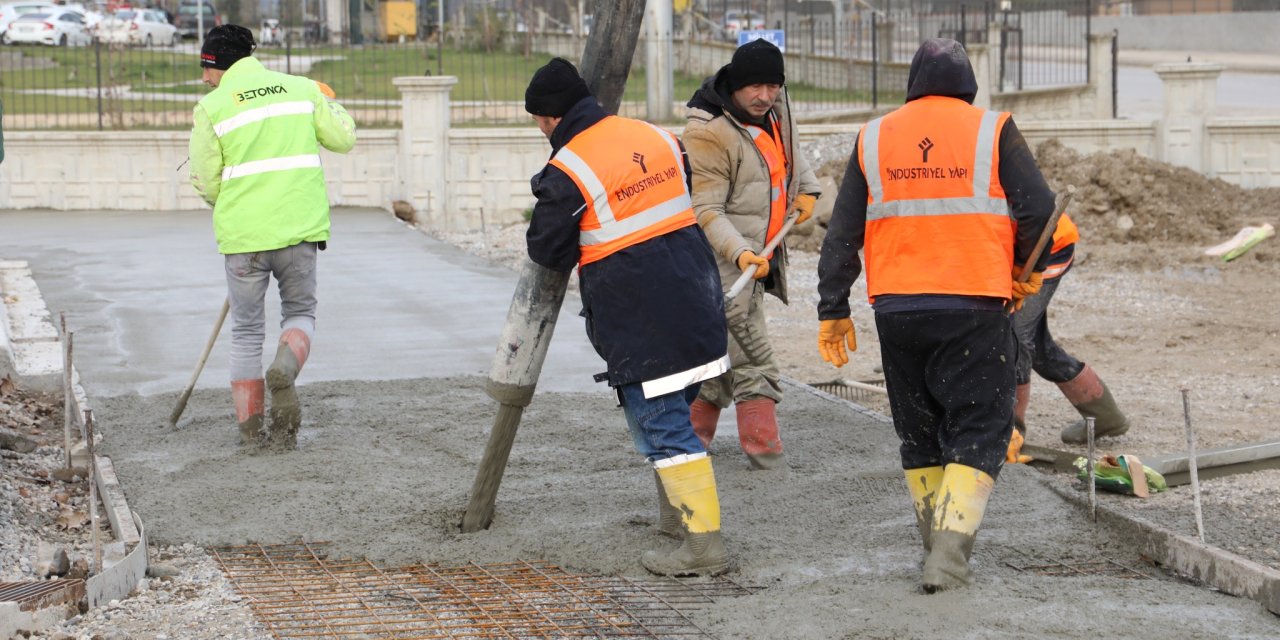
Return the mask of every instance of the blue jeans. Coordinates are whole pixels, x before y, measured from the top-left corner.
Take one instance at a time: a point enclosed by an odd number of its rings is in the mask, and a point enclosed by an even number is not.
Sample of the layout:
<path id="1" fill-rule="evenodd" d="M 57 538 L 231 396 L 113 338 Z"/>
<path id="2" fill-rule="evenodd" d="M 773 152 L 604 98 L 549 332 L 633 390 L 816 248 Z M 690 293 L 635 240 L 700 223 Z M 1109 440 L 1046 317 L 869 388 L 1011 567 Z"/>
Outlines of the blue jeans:
<path id="1" fill-rule="evenodd" d="M 694 432 L 690 419 L 690 405 L 697 397 L 701 383 L 692 385 L 680 391 L 646 399 L 639 382 L 618 387 L 619 396 L 637 451 L 651 462 L 686 454 L 703 453 L 705 449 Z"/>

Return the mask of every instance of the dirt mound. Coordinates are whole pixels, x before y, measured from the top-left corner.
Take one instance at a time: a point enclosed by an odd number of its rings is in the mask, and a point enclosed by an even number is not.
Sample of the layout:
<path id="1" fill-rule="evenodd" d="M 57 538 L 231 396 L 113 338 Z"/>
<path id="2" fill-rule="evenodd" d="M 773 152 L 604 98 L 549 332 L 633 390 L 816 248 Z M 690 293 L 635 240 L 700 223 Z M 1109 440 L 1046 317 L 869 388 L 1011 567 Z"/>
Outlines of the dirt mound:
<path id="1" fill-rule="evenodd" d="M 1243 225 L 1263 222 L 1280 223 L 1280 188 L 1245 189 L 1216 178 L 1209 178 L 1195 171 L 1144 157 L 1131 149 L 1082 154 L 1066 147 L 1055 138 L 1039 144 L 1035 151 L 1038 163 L 1051 188 L 1059 192 L 1072 184 L 1078 189 L 1069 211 L 1086 239 L 1097 242 L 1153 242 L 1210 246 L 1231 238 Z M 843 176 L 852 147 L 852 136 L 839 135 L 813 142 L 812 158 L 819 178 L 838 185 Z M 826 219 L 819 218 L 819 224 L 825 227 Z M 820 242 L 810 242 L 815 250 Z"/>
<path id="2" fill-rule="evenodd" d="M 1096 240 L 1214 244 L 1230 237 L 1248 222 L 1275 221 L 1280 208 L 1280 189 L 1245 189 L 1191 170 L 1140 156 L 1132 148 L 1083 155 L 1062 145 L 1057 139 L 1050 139 L 1036 148 L 1037 160 L 1046 179 L 1056 192 L 1074 184 L 1078 190 L 1070 210 L 1084 236 Z"/>

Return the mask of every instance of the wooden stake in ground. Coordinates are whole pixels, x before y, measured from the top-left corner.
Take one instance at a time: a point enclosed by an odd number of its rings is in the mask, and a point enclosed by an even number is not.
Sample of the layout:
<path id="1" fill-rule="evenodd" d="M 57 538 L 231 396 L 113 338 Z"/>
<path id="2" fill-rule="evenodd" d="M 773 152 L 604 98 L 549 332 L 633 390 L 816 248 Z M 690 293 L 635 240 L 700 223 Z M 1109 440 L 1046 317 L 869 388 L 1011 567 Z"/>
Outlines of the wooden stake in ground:
<path id="1" fill-rule="evenodd" d="M 1185 428 L 1188 450 L 1188 462 L 1190 479 L 1193 493 L 1193 501 L 1198 537 L 1201 542 L 1205 541 L 1203 518 L 1202 514 L 1201 495 L 1198 480 L 1198 469 L 1196 457 L 1195 439 L 1190 416 L 1189 403 L 1189 390 L 1184 387 L 1181 391 L 1183 404 Z"/>
<path id="2" fill-rule="evenodd" d="M 488 528 L 492 521 L 496 497 L 524 408 L 531 402 L 534 391 L 567 287 L 569 274 L 552 271 L 526 260 L 510 307 L 486 388 L 488 393 L 500 406 L 471 491 L 470 501 L 462 520 L 461 531 L 471 533 Z M 615 113 L 619 108 L 637 41 L 645 4 L 645 0 L 597 0 L 594 4 L 594 24 L 585 48 L 581 69 L 590 90 L 607 112 Z"/>
<path id="3" fill-rule="evenodd" d="M 1095 453 L 1095 419 L 1092 417 L 1085 417 L 1087 437 L 1087 456 L 1086 460 L 1088 479 L 1088 494 L 1090 514 L 1090 521 L 1097 522 L 1096 505 L 1096 476 Z"/>
<path id="4" fill-rule="evenodd" d="M 65 313 L 60 313 L 61 334 L 63 338 L 63 356 L 64 372 L 63 379 L 64 401 L 64 449 L 65 467 L 69 469 L 72 465 L 71 457 L 72 441 L 71 437 L 73 414 L 72 407 L 73 403 L 72 356 L 72 336 L 68 333 L 66 328 Z"/>
<path id="5" fill-rule="evenodd" d="M 90 524 L 92 536 L 92 543 L 94 562 L 94 575 L 100 574 L 102 570 L 102 551 L 99 536 L 96 481 L 97 474 L 96 455 L 94 443 L 94 423 L 92 410 L 86 409 L 84 413 L 85 436 L 86 446 L 89 457 L 89 468 L 88 472 Z"/>

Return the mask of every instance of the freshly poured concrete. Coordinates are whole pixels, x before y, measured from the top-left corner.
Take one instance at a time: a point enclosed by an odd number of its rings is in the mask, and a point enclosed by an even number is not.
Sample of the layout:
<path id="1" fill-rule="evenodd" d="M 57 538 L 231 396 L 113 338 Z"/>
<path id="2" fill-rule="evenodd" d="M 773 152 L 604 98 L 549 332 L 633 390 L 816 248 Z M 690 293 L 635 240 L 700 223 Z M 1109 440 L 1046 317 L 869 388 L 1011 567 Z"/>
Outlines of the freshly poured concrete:
<path id="1" fill-rule="evenodd" d="M 103 451 L 112 456 L 133 508 L 147 518 L 151 537 L 161 543 L 333 541 L 337 552 L 386 562 L 484 563 L 543 558 L 575 570 L 641 576 L 640 551 L 671 544 L 657 535 L 652 471 L 637 457 L 614 399 L 589 380 L 601 366 L 586 344 L 579 319 L 562 315 L 539 393 L 525 413 L 489 531 L 464 536 L 456 531 L 496 407 L 483 393 L 483 379 L 516 274 L 483 265 L 373 212 L 341 212 L 334 217 L 339 239 L 322 258 L 321 329 L 315 358 L 302 377 L 303 427 L 297 452 L 251 455 L 238 448 L 225 379 L 225 351 L 216 351 L 180 430 L 161 427 L 204 341 L 221 297 L 221 274 L 204 217 L 95 214 L 0 213 L 0 257 L 29 260 L 52 309 L 65 308 L 77 336 L 78 366 L 98 412 Z M 1096 529 L 1024 467 L 1006 468 L 997 485 L 975 554 L 976 584 L 967 590 L 931 596 L 916 592 L 920 549 L 891 426 L 850 406 L 790 386 L 779 410 L 790 473 L 749 472 L 729 417 L 712 446 L 728 547 L 738 566 L 733 579 L 764 590 L 690 614 L 700 626 L 723 638 L 948 638 L 1107 637 L 1132 628 L 1151 638 L 1276 637 L 1280 624 L 1255 603 L 1186 584 L 1145 563 L 1123 534 Z M 1082 563 L 1105 558 L 1139 569 L 1151 579 L 1042 576 L 1008 567 L 1046 559 Z"/>

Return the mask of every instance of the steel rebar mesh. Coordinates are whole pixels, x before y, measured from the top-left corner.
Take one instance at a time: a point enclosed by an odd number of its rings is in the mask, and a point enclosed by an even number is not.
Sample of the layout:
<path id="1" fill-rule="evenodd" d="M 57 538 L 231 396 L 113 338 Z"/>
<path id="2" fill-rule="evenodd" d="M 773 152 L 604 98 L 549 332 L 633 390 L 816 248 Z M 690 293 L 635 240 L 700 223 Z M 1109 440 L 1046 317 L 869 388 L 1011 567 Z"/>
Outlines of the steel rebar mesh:
<path id="1" fill-rule="evenodd" d="M 365 560 L 329 559 L 323 542 L 285 545 L 256 545 L 215 549 L 215 558 L 262 623 L 278 638 L 334 638 L 338 637 L 443 638 L 602 637 L 625 638 L 708 637 L 686 614 L 721 598 L 749 594 L 755 589 L 724 579 L 687 581 L 668 579 L 639 580 L 625 577 L 572 574 L 548 563 L 520 561 L 502 564 L 449 566 L 421 564 L 385 569 Z"/>
<path id="2" fill-rule="evenodd" d="M 1070 558 L 1048 558 L 1013 550 L 1001 562 L 1019 572 L 1027 572 L 1040 575 L 1061 577 L 1084 576 L 1101 576 L 1135 580 L 1150 579 L 1150 576 L 1139 569 L 1110 558 L 1100 557 L 1084 560 Z"/>

